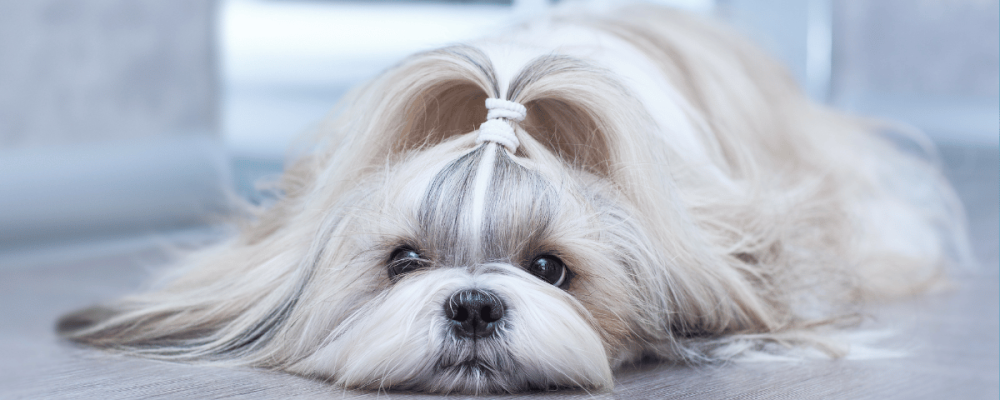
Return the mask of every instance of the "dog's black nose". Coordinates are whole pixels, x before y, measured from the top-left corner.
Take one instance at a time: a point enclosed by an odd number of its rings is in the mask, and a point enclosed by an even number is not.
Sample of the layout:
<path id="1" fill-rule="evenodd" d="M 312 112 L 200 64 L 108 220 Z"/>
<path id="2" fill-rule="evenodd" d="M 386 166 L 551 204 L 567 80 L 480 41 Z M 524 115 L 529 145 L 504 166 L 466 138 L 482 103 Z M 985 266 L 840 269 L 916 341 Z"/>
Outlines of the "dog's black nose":
<path id="1" fill-rule="evenodd" d="M 489 291 L 476 289 L 465 289 L 457 292 L 450 296 L 444 307 L 445 315 L 451 322 L 454 331 L 457 336 L 476 339 L 486 337 L 494 333 L 499 321 L 503 318 L 505 311 L 502 300 L 495 294 Z"/>

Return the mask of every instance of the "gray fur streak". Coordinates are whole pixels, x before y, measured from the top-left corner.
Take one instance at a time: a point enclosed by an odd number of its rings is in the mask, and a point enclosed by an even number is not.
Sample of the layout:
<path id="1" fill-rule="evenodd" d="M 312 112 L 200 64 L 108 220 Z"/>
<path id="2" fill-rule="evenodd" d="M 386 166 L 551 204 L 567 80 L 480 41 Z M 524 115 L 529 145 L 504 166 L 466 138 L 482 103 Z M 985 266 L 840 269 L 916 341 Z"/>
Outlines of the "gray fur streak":
<path id="1" fill-rule="evenodd" d="M 472 210 L 472 191 L 480 163 L 489 147 L 484 145 L 450 163 L 437 173 L 427 189 L 418 213 L 423 251 L 444 265 L 455 266 L 477 264 L 488 262 L 508 262 L 519 264 L 532 255 L 520 252 L 534 249 L 548 231 L 558 212 L 559 196 L 554 186 L 539 173 L 528 169 L 514 161 L 502 147 L 494 146 L 496 152 L 495 163 L 488 181 L 481 227 L 470 227 Z M 476 238 L 468 237 L 472 232 L 480 235 L 478 254 L 469 251 Z"/>
<path id="2" fill-rule="evenodd" d="M 344 213 L 337 213 L 329 216 L 320 229 L 320 233 L 310 246 L 307 257 L 300 262 L 295 271 L 298 276 L 294 279 L 295 285 L 284 297 L 282 301 L 263 318 L 235 337 L 221 344 L 212 351 L 213 355 L 221 355 L 234 352 L 251 352 L 262 347 L 272 340 L 279 330 L 285 325 L 312 279 L 326 248 L 326 244 L 330 242 L 333 234 L 344 218 Z"/>
<path id="3" fill-rule="evenodd" d="M 424 255 L 443 263 L 451 265 L 469 263 L 474 255 L 460 251 L 470 246 L 463 246 L 463 241 L 469 240 L 465 233 L 470 232 L 463 218 L 467 217 L 471 204 L 475 175 L 486 147 L 481 146 L 475 150 L 462 156 L 447 165 L 435 175 L 428 188 L 418 211 L 418 221 L 420 232 L 421 251 L 430 253 Z"/>
<path id="4" fill-rule="evenodd" d="M 552 223 L 557 217 L 559 205 L 559 195 L 555 187 L 542 175 L 515 162 L 504 149 L 498 146 L 495 166 L 487 191 L 487 200 L 484 204 L 481 249 L 486 261 L 508 261 L 516 265 L 529 260 L 521 259 L 535 254 L 516 254 L 521 252 L 542 250 L 537 248 L 542 239 L 547 236 Z"/>

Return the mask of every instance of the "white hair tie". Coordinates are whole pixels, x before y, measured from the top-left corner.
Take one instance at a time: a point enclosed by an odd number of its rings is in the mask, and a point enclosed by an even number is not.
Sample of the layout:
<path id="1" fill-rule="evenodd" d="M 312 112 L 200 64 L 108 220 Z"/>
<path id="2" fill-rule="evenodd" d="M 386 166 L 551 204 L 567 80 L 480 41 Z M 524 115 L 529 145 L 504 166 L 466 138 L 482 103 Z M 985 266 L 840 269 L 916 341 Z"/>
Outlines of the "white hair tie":
<path id="1" fill-rule="evenodd" d="M 481 143 L 489 141 L 497 143 L 505 147 L 513 154 L 519 145 L 519 141 L 516 136 L 513 128 L 509 122 L 501 120 L 501 118 L 518 122 L 523 120 L 526 115 L 526 108 L 522 105 L 518 103 L 498 98 L 487 98 L 485 104 L 488 110 L 487 121 L 481 124 L 476 142 Z"/>
<path id="2" fill-rule="evenodd" d="M 488 119 L 504 118 L 517 121 L 523 121 L 526 115 L 526 107 L 518 103 L 498 98 L 488 98 L 485 102 L 485 107 L 489 110 L 487 118 Z"/>

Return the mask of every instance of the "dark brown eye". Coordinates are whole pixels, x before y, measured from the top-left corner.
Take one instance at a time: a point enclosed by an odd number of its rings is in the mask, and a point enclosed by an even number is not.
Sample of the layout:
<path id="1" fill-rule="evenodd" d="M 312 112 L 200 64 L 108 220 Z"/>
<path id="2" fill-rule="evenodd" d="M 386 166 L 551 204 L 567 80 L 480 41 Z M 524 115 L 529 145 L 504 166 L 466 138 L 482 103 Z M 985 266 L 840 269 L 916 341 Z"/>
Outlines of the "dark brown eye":
<path id="1" fill-rule="evenodd" d="M 565 288 L 568 284 L 571 277 L 571 272 L 566 268 L 564 263 L 557 257 L 552 255 L 544 255 L 534 258 L 526 270 L 551 284 L 558 287 Z"/>
<path id="2" fill-rule="evenodd" d="M 399 276 L 413 271 L 423 267 L 424 261 L 416 250 L 408 246 L 402 246 L 397 248 L 391 253 L 388 265 L 388 274 L 389 278 L 394 280 Z"/>

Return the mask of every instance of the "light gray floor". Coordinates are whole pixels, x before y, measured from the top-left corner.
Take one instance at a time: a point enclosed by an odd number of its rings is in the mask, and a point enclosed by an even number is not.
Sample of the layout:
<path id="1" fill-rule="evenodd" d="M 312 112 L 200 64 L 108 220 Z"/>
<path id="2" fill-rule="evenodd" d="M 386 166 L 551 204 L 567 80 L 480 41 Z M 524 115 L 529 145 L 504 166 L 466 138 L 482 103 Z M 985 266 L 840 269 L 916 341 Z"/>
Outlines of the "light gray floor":
<path id="1" fill-rule="evenodd" d="M 572 391 L 528 394 L 514 397 L 550 396 L 575 398 L 606 397 L 624 398 L 743 399 L 885 399 L 997 399 L 1000 395 L 1000 297 L 998 293 L 998 230 L 1000 226 L 1000 163 L 997 148 L 944 147 L 942 151 L 949 174 L 970 214 L 970 232 L 981 267 L 952 273 L 958 287 L 950 292 L 928 295 L 871 308 L 870 327 L 897 331 L 884 346 L 908 351 L 908 356 L 882 359 L 752 363 L 699 367 L 672 365 L 647 365 L 616 374 L 617 387 L 607 394 Z M 421 395 L 346 391 L 299 377 L 269 371 L 186 365 L 114 356 L 59 341 L 53 333 L 53 323 L 60 313 L 116 297 L 136 288 L 153 268 L 169 258 L 150 240 L 133 240 L 101 245 L 85 245 L 26 255 L 0 255 L 0 398 L 97 398 L 101 399 L 170 398 L 374 398 L 431 397 Z M 193 233 L 173 236 L 170 241 L 197 236 Z"/>

